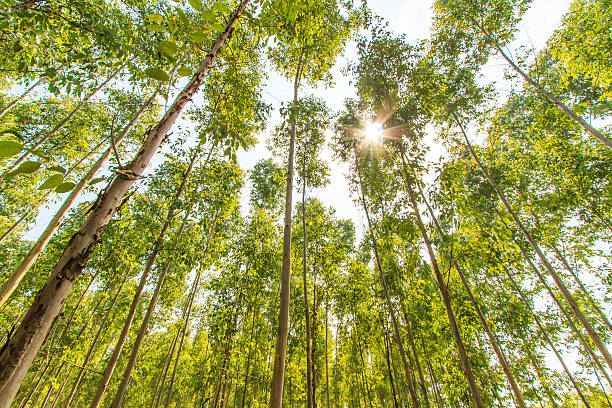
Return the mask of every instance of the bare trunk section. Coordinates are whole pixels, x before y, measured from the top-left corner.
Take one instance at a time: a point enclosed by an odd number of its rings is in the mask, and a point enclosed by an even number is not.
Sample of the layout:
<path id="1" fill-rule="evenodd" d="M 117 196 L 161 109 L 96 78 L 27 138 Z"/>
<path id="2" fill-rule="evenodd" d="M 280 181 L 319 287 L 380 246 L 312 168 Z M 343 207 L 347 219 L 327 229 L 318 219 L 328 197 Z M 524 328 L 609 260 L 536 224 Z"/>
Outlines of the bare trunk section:
<path id="1" fill-rule="evenodd" d="M 532 309 L 522 291 L 506 267 L 502 265 L 504 271 L 511 282 L 514 289 L 519 295 L 523 303 L 533 316 L 535 321 L 546 341 L 549 345 L 558 359 L 576 391 L 587 408 L 591 408 L 591 407 L 578 384 L 569 370 L 559 352 L 550 338 L 547 332 L 543 326 L 534 310 Z M 498 279 L 501 288 L 502 286 Z"/>
<path id="2" fill-rule="evenodd" d="M 292 117 L 291 134 L 287 167 L 287 177 L 283 240 L 283 253 L 281 275 L 280 302 L 274 358 L 274 363 L 270 393 L 269 408 L 282 408 L 284 382 L 285 366 L 288 332 L 290 290 L 291 258 L 291 238 L 292 216 L 293 179 L 294 175 L 294 161 L 297 113 L 294 111 Z M 299 60 L 295 76 L 294 85 L 294 98 L 293 96 L 294 108 L 297 104 L 299 85 L 301 73 L 304 51 L 302 50 Z"/>
<path id="3" fill-rule="evenodd" d="M 460 128 L 471 154 L 479 168 L 495 191 L 517 226 L 553 279 L 569 305 L 572 311 L 585 328 L 591 339 L 604 358 L 611 370 L 612 368 L 612 358 L 605 345 L 597 333 L 592 325 L 586 317 L 558 274 L 552 266 L 543 252 L 517 215 L 511 207 L 504 194 L 486 170 L 483 164 L 478 157 L 471 144 L 464 129 L 456 115 L 452 113 L 457 124 Z"/>
<path id="4" fill-rule="evenodd" d="M 5 174 L 14 170 L 33 153 L 32 152 L 39 148 L 57 132 L 63 128 L 80 110 L 85 104 L 112 80 L 122 71 L 127 64 L 127 62 L 125 62 L 104 81 L 91 92 L 63 119 L 31 146 L 27 148 L 26 152 L 13 162 L 9 168 L 5 170 Z"/>
<path id="5" fill-rule="evenodd" d="M 392 321 L 394 334 L 402 362 L 406 380 L 409 386 L 409 391 L 413 407 L 418 408 L 420 405 L 412 382 L 411 371 L 406 358 L 406 355 L 398 324 L 396 315 L 390 297 L 386 283 L 378 251 L 378 246 L 373 231 L 365 196 L 361 174 L 359 167 L 357 151 L 354 146 L 355 161 L 355 165 L 358 177 L 360 196 L 366 217 L 370 238 L 381 283 L 385 297 L 387 308 Z"/>
<path id="6" fill-rule="evenodd" d="M 15 106 L 29 94 L 35 88 L 43 81 L 43 78 L 41 78 L 28 88 L 20 95 L 8 104 L 5 108 L 0 111 L 0 118 L 1 118 L 5 115 Z"/>
<path id="7" fill-rule="evenodd" d="M 73 189 L 65 200 L 34 245 L 7 279 L 0 289 L 0 306 L 6 302 L 20 282 L 42 252 L 82 192 L 95 175 L 102 167 L 108 159 L 113 151 L 113 147 L 109 147 L 98 159 L 90 169 Z M 146 102 L 136 114 L 115 140 L 115 145 L 120 144 L 133 128 L 154 100 L 159 90 L 159 88 Z"/>
<path id="8" fill-rule="evenodd" d="M 305 173 L 304 173 L 302 189 L 302 226 L 303 238 L 302 242 L 303 270 L 303 291 L 305 311 L 306 350 L 307 372 L 307 408 L 313 408 L 313 383 L 312 360 L 312 355 L 310 333 L 311 333 L 309 307 L 308 296 L 307 269 L 307 261 L 306 256 L 307 252 L 306 237 L 305 203 L 306 183 Z"/>
<path id="9" fill-rule="evenodd" d="M 477 384 L 471 368 L 465 347 L 459 331 L 457 322 L 453 311 L 449 292 L 441 272 L 432 246 L 426 229 L 422 220 L 419 208 L 416 200 L 416 196 L 412 187 L 404 155 L 404 150 L 400 141 L 399 145 L 406 188 L 414 213 L 414 218 L 420 231 L 428 252 L 429 256 L 443 300 L 455 342 L 459 355 L 462 368 L 465 376 L 468 381 L 473 400 L 477 408 L 483 408 L 484 405 L 480 395 L 480 390 Z"/>
<path id="10" fill-rule="evenodd" d="M 71 405 L 73 399 L 77 391 L 81 381 L 85 373 L 85 370 L 94 351 L 99 338 L 104 328 L 118 297 L 122 290 L 128 275 L 126 274 L 111 303 L 104 317 L 84 358 L 81 367 L 73 384 L 70 394 L 64 402 L 63 406 L 67 408 Z"/>
<path id="11" fill-rule="evenodd" d="M 517 405 L 522 408 L 527 408 L 521 391 L 518 385 L 502 349 L 496 337 L 492 331 L 485 316 L 472 292 L 470 285 L 458 261 L 455 266 L 463 285 L 486 333 L 489 341 L 499 361 L 511 387 L 515 397 Z M 437 219 L 423 192 L 421 190 L 421 195 L 436 228 L 443 239 L 445 235 Z"/>
<path id="12" fill-rule="evenodd" d="M 140 176 L 186 105 L 204 81 L 210 67 L 232 31 L 238 18 L 247 5 L 249 0 L 243 0 L 229 19 L 224 32 L 220 34 L 217 40 L 196 73 L 179 95 L 161 120 L 149 133 L 140 151 L 126 169 L 113 180 L 94 205 L 88 218 L 80 230 L 73 236 L 47 282 L 34 300 L 20 326 L 0 354 L 0 365 L 4 368 L 0 374 L 0 408 L 8 407 L 12 401 L 54 321 L 57 317 L 76 279 L 81 273 L 102 233 L 127 191 Z"/>

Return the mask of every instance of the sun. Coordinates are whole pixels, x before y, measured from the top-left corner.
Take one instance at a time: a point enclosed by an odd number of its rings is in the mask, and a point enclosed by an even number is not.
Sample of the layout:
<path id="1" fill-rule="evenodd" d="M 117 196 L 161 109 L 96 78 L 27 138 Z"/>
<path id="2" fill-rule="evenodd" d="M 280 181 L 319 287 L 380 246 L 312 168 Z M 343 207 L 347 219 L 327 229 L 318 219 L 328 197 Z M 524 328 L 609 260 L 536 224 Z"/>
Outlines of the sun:
<path id="1" fill-rule="evenodd" d="M 383 126 L 376 122 L 368 122 L 363 131 L 364 136 L 368 141 L 373 142 L 381 142 L 383 137 Z"/>

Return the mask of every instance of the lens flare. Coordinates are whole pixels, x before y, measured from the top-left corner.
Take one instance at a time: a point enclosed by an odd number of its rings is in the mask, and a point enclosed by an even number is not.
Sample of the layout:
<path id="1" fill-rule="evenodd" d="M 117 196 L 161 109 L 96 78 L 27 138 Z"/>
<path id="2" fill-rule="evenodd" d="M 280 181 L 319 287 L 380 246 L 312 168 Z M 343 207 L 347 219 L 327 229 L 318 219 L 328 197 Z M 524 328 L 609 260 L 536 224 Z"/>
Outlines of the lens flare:
<path id="1" fill-rule="evenodd" d="M 381 124 L 374 122 L 369 122 L 365 127 L 363 132 L 364 136 L 368 141 L 373 142 L 381 142 L 383 137 L 383 127 Z"/>

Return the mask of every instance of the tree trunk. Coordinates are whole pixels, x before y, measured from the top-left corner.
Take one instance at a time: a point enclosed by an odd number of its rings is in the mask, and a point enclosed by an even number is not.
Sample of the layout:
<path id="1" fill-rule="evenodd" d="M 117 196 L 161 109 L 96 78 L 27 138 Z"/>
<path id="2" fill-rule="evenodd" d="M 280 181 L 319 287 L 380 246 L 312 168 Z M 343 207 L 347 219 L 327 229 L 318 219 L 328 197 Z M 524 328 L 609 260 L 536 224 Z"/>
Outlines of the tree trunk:
<path id="1" fill-rule="evenodd" d="M 310 335 L 311 331 L 310 324 L 308 294 L 307 271 L 307 261 L 306 256 L 307 252 L 306 237 L 305 203 L 306 181 L 304 163 L 302 166 L 303 173 L 302 198 L 302 226 L 303 238 L 302 242 L 303 270 L 303 291 L 305 311 L 306 350 L 306 361 L 307 365 L 306 369 L 307 373 L 307 379 L 306 383 L 307 387 L 307 408 L 313 408 L 313 384 L 312 361 L 312 355 Z"/>
<path id="2" fill-rule="evenodd" d="M 113 151 L 113 147 L 109 147 L 98 159 L 90 169 L 73 189 L 65 200 L 34 245 L 11 274 L 2 286 L 0 290 L 0 307 L 8 299 L 27 272 L 41 254 L 48 243 L 84 189 L 94 176 L 102 167 Z M 119 145 L 134 127 L 137 122 L 154 100 L 159 90 L 159 87 L 134 116 L 128 125 L 124 128 L 115 141 L 115 145 Z"/>
<path id="3" fill-rule="evenodd" d="M 558 359 L 576 391 L 587 408 L 591 408 L 591 407 L 578 384 L 572 375 L 554 344 L 543 326 L 534 310 L 532 309 L 522 291 L 506 267 L 502 265 L 504 272 L 511 282 L 514 289 L 519 295 L 523 303 L 532 315 L 540 331 Z M 499 286 L 502 287 L 501 283 L 498 279 Z"/>
<path id="4" fill-rule="evenodd" d="M 280 302 L 278 321 L 278 325 L 275 348 L 274 361 L 270 394 L 269 408 L 282 408 L 284 377 L 288 332 L 290 289 L 291 256 L 292 199 L 294 168 L 294 158 L 296 131 L 297 112 L 293 112 L 291 120 L 291 133 L 287 169 L 287 175 L 286 196 L 284 220 L 283 245 L 283 253 L 281 275 Z M 299 86 L 304 52 L 302 49 L 296 71 L 294 83 L 294 95 L 293 102 L 295 108 L 297 104 Z"/>
<path id="5" fill-rule="evenodd" d="M 199 270 L 195 278 L 191 295 L 188 305 L 187 313 L 185 317 L 181 335 L 181 339 L 179 345 L 172 374 L 166 399 L 165 406 L 167 408 L 169 405 L 172 394 L 176 373 L 179 363 L 181 353 L 184 342 L 185 336 L 189 322 L 192 309 L 192 306 L 196 291 L 197 291 L 200 279 L 201 274 L 201 270 Z"/>
<path id="6" fill-rule="evenodd" d="M 235 23 L 250 0 L 242 0 L 236 11 L 229 18 L 225 31 L 221 33 L 195 75 L 177 97 L 173 104 L 161 120 L 150 132 L 141 149 L 127 169 L 117 176 L 96 202 L 83 226 L 72 238 L 59 260 L 46 284 L 36 297 L 17 331 L 0 354 L 0 366 L 5 367 L 0 374 L 0 408 L 9 407 L 27 372 L 67 297 L 74 282 L 81 273 L 102 233 L 127 191 L 140 176 L 167 135 L 169 130 L 180 115 L 184 107 L 204 81 L 212 62 L 216 57 L 232 31 Z"/>
<path id="7" fill-rule="evenodd" d="M 378 252 L 378 246 L 374 234 L 365 198 L 361 173 L 359 166 L 356 148 L 354 146 L 355 161 L 355 165 L 358 177 L 360 197 L 363 205 L 369 231 L 369 235 L 375 257 L 376 264 L 379 274 L 379 278 L 385 295 L 386 305 L 392 321 L 394 332 L 394 336 L 397 343 L 406 379 L 409 386 L 409 390 L 413 407 L 418 408 L 420 405 L 411 378 L 411 371 L 408 364 L 395 313 L 387 287 Z"/>
<path id="8" fill-rule="evenodd" d="M 109 307 L 96 333 L 84 359 L 82 363 L 81 362 L 82 368 L 78 372 L 77 376 L 73 384 L 71 392 L 66 400 L 63 405 L 66 408 L 70 407 L 70 406 L 85 372 L 85 370 L 94 351 L 98 340 L 105 326 L 109 316 L 124 285 L 128 275 L 126 274 Z"/>
<path id="9" fill-rule="evenodd" d="M 404 310 L 404 315 L 410 344 L 414 358 L 421 385 L 421 389 L 425 400 L 426 406 L 429 408 L 430 404 L 428 395 L 427 386 L 423 374 L 417 351 L 414 341 L 413 332 L 412 333 L 411 323 L 405 311 Z"/>
<path id="10" fill-rule="evenodd" d="M 486 318 L 473 294 L 469 283 L 458 262 L 456 261 L 455 266 L 465 289 L 484 329 L 491 345 L 494 350 L 499 361 L 513 391 L 517 404 L 522 408 L 526 408 L 526 405 L 520 389 L 517 384 L 504 353 L 496 337 L 493 333 Z M 441 237 L 444 239 L 445 235 L 424 193 L 421 190 L 421 196 L 436 227 Z"/>
<path id="11" fill-rule="evenodd" d="M 26 150 L 19 158 L 14 161 L 8 169 L 6 169 L 4 174 L 8 173 L 14 170 L 33 153 L 32 152 L 39 148 L 56 133 L 64 127 L 80 110 L 85 104 L 112 80 L 122 71 L 127 64 L 127 62 L 125 62 L 104 81 L 91 92 L 63 119 L 50 130 L 41 138 Z"/>
<path id="12" fill-rule="evenodd" d="M 329 369 L 328 356 L 329 352 L 328 347 L 328 305 L 329 307 L 327 292 L 327 285 L 326 287 L 326 296 L 325 319 L 325 368 L 326 390 L 326 401 L 327 403 L 326 408 L 330 408 L 329 387 Z"/>
<path id="13" fill-rule="evenodd" d="M 160 291 L 163 285 L 168 270 L 173 259 L 168 259 L 164 264 L 158 277 L 157 283 L 150 301 L 144 318 L 131 351 L 130 358 L 123 374 L 122 380 L 111 405 L 112 408 L 119 408 L 121 405 L 130 380 L 131 373 L 135 365 L 139 350 L 147 331 L 148 327 L 156 306 Z M 176 249 L 183 233 L 190 214 L 192 206 L 191 205 L 185 214 L 182 223 L 175 237 L 172 249 L 173 253 Z M 158 252 L 153 252 L 150 257 L 147 265 L 153 264 Z M 160 243 L 159 248 L 161 248 L 163 241 L 163 234 L 160 234 L 158 243 Z M 189 169 L 182 183 L 184 184 L 189 173 Z M 174 213 L 171 209 L 169 215 Z M 173 217 L 168 217 L 169 222 Z M 181 187 L 178 191 L 182 191 Z"/>
<path id="14" fill-rule="evenodd" d="M 600 308 L 598 304 L 584 285 L 578 275 L 570 265 L 565 257 L 559 250 L 555 245 L 551 245 L 552 249 L 563 264 L 573 277 L 589 300 L 592 306 L 595 310 L 600 316 L 612 334 L 612 325 L 605 314 Z"/>
<path id="15" fill-rule="evenodd" d="M 427 232 L 421 217 L 417 202 L 416 197 L 409 179 L 409 175 L 404 155 L 404 150 L 400 141 L 399 145 L 406 188 L 414 213 L 414 218 L 424 240 L 427 250 L 445 306 L 451 329 L 459 355 L 463 371 L 468 381 L 474 402 L 477 408 L 483 408 L 484 405 L 480 395 L 480 390 L 477 384 L 470 366 L 469 361 L 452 307 L 449 292 L 441 272 Z"/>
<path id="16" fill-rule="evenodd" d="M 246 394 L 248 383 L 249 372 L 253 346 L 252 343 L 256 313 L 256 310 L 253 310 L 253 315 L 251 325 L 250 335 L 249 342 L 249 350 L 245 370 L 244 385 L 242 395 L 242 399 L 241 408 L 245 408 Z"/>
<path id="17" fill-rule="evenodd" d="M 491 177 L 478 157 L 471 144 L 463 127 L 455 114 L 453 113 L 454 118 L 461 130 L 469 150 L 477 165 L 499 197 L 507 211 L 510 213 L 515 223 L 553 279 L 575 315 L 585 328 L 590 337 L 604 358 L 609 367 L 612 369 L 612 357 L 592 325 L 586 317 L 571 294 L 534 239 L 523 224 L 516 213 L 512 209 L 504 194 L 499 188 L 497 184 Z"/>
<path id="18" fill-rule="evenodd" d="M 24 98 L 37 86 L 43 81 L 43 77 L 35 82 L 20 95 L 8 104 L 5 108 L 0 111 L 0 118 L 1 118 L 5 115 L 20 101 Z"/>
<path id="19" fill-rule="evenodd" d="M 395 408 L 399 408 L 398 402 L 397 400 L 394 381 L 393 374 L 391 369 L 390 356 L 390 346 L 387 340 L 386 331 L 384 337 L 383 335 L 383 340 L 385 348 L 384 352 L 385 354 L 386 365 L 389 377 L 390 387 L 392 394 L 394 405 Z"/>

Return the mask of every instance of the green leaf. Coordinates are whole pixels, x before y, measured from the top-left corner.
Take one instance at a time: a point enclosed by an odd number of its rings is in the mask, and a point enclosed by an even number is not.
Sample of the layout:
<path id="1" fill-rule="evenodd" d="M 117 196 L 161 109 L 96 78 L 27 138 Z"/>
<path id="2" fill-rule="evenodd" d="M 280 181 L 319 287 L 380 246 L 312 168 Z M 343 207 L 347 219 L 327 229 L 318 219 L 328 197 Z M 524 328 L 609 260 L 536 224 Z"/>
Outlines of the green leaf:
<path id="1" fill-rule="evenodd" d="M 224 156 L 229 156 L 231 152 L 231 149 L 232 148 L 228 147 L 224 150 L 224 153 L 223 151 Z"/>
<path id="2" fill-rule="evenodd" d="M 202 3 L 201 0 L 189 0 L 190 5 L 191 5 L 195 10 L 200 11 L 202 7 Z"/>
<path id="3" fill-rule="evenodd" d="M 179 7 L 177 10 L 179 17 L 183 24 L 188 25 L 189 23 L 189 19 L 185 13 Z"/>
<path id="4" fill-rule="evenodd" d="M 30 161 L 28 161 L 23 163 L 15 170 L 16 174 L 29 174 L 34 172 L 38 170 L 41 166 L 40 162 Z"/>
<path id="5" fill-rule="evenodd" d="M 207 9 L 205 10 L 203 10 L 202 13 L 203 18 L 211 22 L 217 21 L 216 20 L 216 14 L 213 10 Z"/>
<path id="6" fill-rule="evenodd" d="M 148 16 L 149 21 L 154 22 L 160 23 L 163 22 L 164 18 L 164 17 L 158 14 L 152 14 Z"/>
<path id="7" fill-rule="evenodd" d="M 225 30 L 225 26 L 219 23 L 214 23 L 213 25 L 212 23 L 212 28 L 217 31 L 219 32 L 223 32 Z"/>
<path id="8" fill-rule="evenodd" d="M 17 154 L 23 150 L 23 146 L 20 143 L 12 141 L 0 141 L 0 157 L 8 157 L 13 156 Z"/>
<path id="9" fill-rule="evenodd" d="M 91 185 L 93 185 L 103 181 L 106 179 L 103 177 L 93 178 L 88 184 Z"/>
<path id="10" fill-rule="evenodd" d="M 43 190 L 56 188 L 57 187 L 63 183 L 64 177 L 62 174 L 55 174 L 46 179 L 39 188 L 39 190 Z"/>
<path id="11" fill-rule="evenodd" d="M 220 12 L 223 13 L 228 13 L 231 11 L 228 5 L 221 1 L 216 1 L 214 4 L 214 8 Z"/>
<path id="12" fill-rule="evenodd" d="M 177 73 L 181 76 L 188 76 L 192 75 L 192 70 L 188 68 L 184 67 L 180 67 L 177 71 Z"/>
<path id="13" fill-rule="evenodd" d="M 165 40 L 160 43 L 159 47 L 162 51 L 171 56 L 173 56 L 177 53 L 178 49 L 178 47 L 174 42 L 167 40 Z"/>
<path id="14" fill-rule="evenodd" d="M 60 166 L 53 166 L 48 168 L 49 171 L 53 171 L 61 173 L 66 173 L 67 171 L 64 167 Z"/>
<path id="15" fill-rule="evenodd" d="M 152 31 L 157 32 L 162 32 L 166 30 L 166 27 L 163 26 L 158 24 L 148 24 L 150 25 L 146 25 L 146 28 Z"/>
<path id="16" fill-rule="evenodd" d="M 199 44 L 200 44 L 205 41 L 207 37 L 205 33 L 201 31 L 197 31 L 195 32 L 190 34 L 190 38 L 195 42 Z"/>
<path id="17" fill-rule="evenodd" d="M 169 77 L 167 73 L 161 69 L 156 67 L 150 67 L 145 70 L 145 74 L 149 77 L 156 80 L 164 82 L 169 81 Z"/>
<path id="18" fill-rule="evenodd" d="M 75 184 L 71 182 L 64 182 L 54 189 L 58 193 L 65 193 L 71 191 L 75 186 Z"/>

